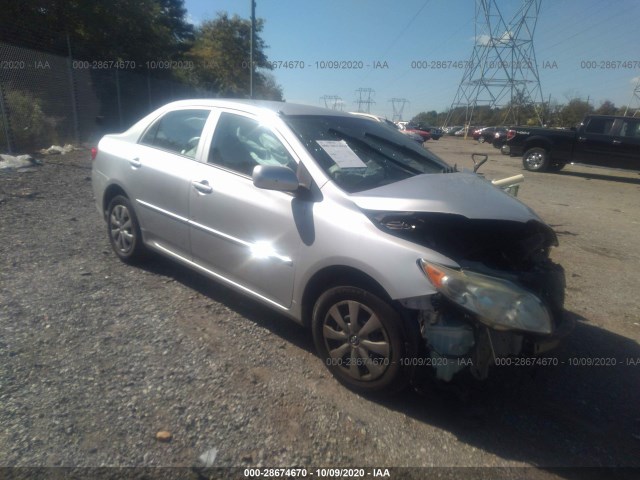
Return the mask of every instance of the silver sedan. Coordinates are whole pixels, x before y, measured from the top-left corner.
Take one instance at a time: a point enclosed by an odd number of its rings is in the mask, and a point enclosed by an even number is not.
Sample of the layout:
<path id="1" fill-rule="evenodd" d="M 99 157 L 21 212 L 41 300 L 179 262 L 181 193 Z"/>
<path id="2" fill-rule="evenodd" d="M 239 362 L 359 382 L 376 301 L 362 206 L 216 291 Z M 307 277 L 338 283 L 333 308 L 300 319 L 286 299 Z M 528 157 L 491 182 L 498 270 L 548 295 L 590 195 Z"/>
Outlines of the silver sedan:
<path id="1" fill-rule="evenodd" d="M 148 258 L 150 252 L 161 254 L 244 293 L 311 329 L 319 355 L 339 381 L 358 392 L 398 391 L 424 370 L 438 381 L 448 381 L 463 369 L 482 379 L 500 357 L 535 355 L 556 345 L 568 328 L 563 320 L 564 272 L 549 260 L 549 251 L 557 242 L 554 232 L 527 207 L 475 173 L 458 171 L 405 136 L 369 119 L 331 110 L 284 103 L 225 100 L 192 100 L 171 103 L 149 114 L 124 133 L 105 136 L 93 152 L 93 186 L 99 212 L 106 220 L 108 237 L 116 255 L 129 264 Z"/>

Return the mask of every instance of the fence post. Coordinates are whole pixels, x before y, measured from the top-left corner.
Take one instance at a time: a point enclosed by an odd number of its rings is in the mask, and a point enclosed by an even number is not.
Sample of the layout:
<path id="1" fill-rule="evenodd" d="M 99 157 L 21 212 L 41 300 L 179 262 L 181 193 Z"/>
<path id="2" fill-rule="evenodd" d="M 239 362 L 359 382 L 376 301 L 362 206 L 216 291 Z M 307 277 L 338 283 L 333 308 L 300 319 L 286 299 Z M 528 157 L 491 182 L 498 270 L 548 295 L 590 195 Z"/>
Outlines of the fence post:
<path id="1" fill-rule="evenodd" d="M 13 154 L 11 138 L 11 132 L 9 115 L 8 110 L 6 107 L 5 97 L 3 85 L 2 81 L 0 81 L 0 112 L 2 116 L 2 123 L 3 123 L 7 146 L 7 153 L 11 155 Z"/>
<path id="2" fill-rule="evenodd" d="M 73 71 L 73 62 L 70 39 L 68 32 L 66 38 L 68 50 L 68 55 L 67 62 L 68 66 L 69 82 L 71 99 L 74 130 L 74 141 L 76 145 L 79 144 L 79 130 L 78 119 L 77 104 L 75 82 Z"/>
<path id="3" fill-rule="evenodd" d="M 122 111 L 121 98 L 120 84 L 119 79 L 119 69 L 115 69 L 116 84 L 117 102 L 118 109 L 119 123 L 119 127 L 121 131 L 123 127 Z"/>

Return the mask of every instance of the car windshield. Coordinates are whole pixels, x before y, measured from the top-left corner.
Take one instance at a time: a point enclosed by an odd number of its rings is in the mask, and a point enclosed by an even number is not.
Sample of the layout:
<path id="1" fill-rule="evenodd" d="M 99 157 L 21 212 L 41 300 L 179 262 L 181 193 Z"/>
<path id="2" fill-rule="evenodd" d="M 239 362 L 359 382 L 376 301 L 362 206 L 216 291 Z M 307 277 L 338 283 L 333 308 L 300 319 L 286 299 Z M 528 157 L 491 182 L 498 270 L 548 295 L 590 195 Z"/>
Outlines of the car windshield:
<path id="1" fill-rule="evenodd" d="M 381 123 L 361 118 L 341 116 L 319 116 L 304 115 L 282 117 L 285 121 L 298 136 L 319 165 L 340 188 L 350 193 L 360 192 L 418 175 L 450 171 L 450 167 L 442 160 L 402 134 Z"/>

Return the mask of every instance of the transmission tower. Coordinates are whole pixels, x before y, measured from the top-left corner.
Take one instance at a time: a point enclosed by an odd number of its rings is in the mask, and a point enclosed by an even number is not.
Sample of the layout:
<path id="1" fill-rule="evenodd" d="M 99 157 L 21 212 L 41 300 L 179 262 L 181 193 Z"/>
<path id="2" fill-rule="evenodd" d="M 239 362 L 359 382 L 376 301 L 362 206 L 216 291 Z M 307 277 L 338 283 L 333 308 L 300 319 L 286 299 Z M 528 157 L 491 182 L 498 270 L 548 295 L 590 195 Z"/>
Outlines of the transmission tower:
<path id="1" fill-rule="evenodd" d="M 363 113 L 370 113 L 371 105 L 376 103 L 372 98 L 375 92 L 372 88 L 360 88 L 356 90 L 356 98 L 355 102 L 358 106 L 356 111 Z"/>
<path id="2" fill-rule="evenodd" d="M 402 121 L 402 117 L 404 108 L 410 102 L 405 98 L 393 98 L 389 101 L 392 103 L 393 111 L 393 115 L 392 120 L 393 122 Z"/>
<path id="3" fill-rule="evenodd" d="M 505 17 L 498 6 L 498 0 L 476 0 L 475 11 L 475 44 L 469 61 L 453 101 L 446 123 L 450 121 L 455 108 L 465 107 L 465 124 L 471 123 L 476 107 L 485 105 L 491 108 L 508 107 L 503 123 L 520 123 L 521 107 L 527 105 L 533 105 L 538 122 L 542 124 L 542 114 L 543 99 L 535 53 L 533 39 L 542 0 L 524 0 L 511 17 Z"/>
<path id="4" fill-rule="evenodd" d="M 632 93 L 632 97 L 630 101 L 625 110 L 624 116 L 627 116 L 627 113 L 631 104 L 637 103 L 639 105 L 638 106 L 632 116 L 634 117 L 638 115 L 640 115 L 640 77 L 639 77 L 634 89 Z"/>
<path id="5" fill-rule="evenodd" d="M 342 111 L 344 108 L 344 102 L 340 96 L 334 95 L 323 95 L 320 99 L 324 104 L 325 108 Z"/>

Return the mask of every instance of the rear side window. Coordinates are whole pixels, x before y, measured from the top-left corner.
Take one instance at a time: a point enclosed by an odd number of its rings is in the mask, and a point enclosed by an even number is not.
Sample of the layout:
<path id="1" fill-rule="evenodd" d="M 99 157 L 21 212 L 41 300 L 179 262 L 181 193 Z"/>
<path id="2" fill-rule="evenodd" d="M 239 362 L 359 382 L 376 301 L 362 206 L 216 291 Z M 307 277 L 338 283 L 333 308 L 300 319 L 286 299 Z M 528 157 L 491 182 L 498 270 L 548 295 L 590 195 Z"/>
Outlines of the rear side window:
<path id="1" fill-rule="evenodd" d="M 613 125 L 614 121 L 613 119 L 601 118 L 591 118 L 585 130 L 586 133 L 599 134 L 605 135 L 609 134 L 610 130 Z"/>
<path id="2" fill-rule="evenodd" d="M 197 148 L 204 126 L 209 114 L 209 110 L 195 109 L 188 110 L 180 110 L 168 112 L 155 122 L 145 133 L 141 139 L 140 143 L 190 157 L 194 159 Z"/>
<path id="3" fill-rule="evenodd" d="M 640 120 L 625 120 L 623 123 L 620 134 L 620 136 L 627 137 L 636 138 L 640 138 Z"/>

